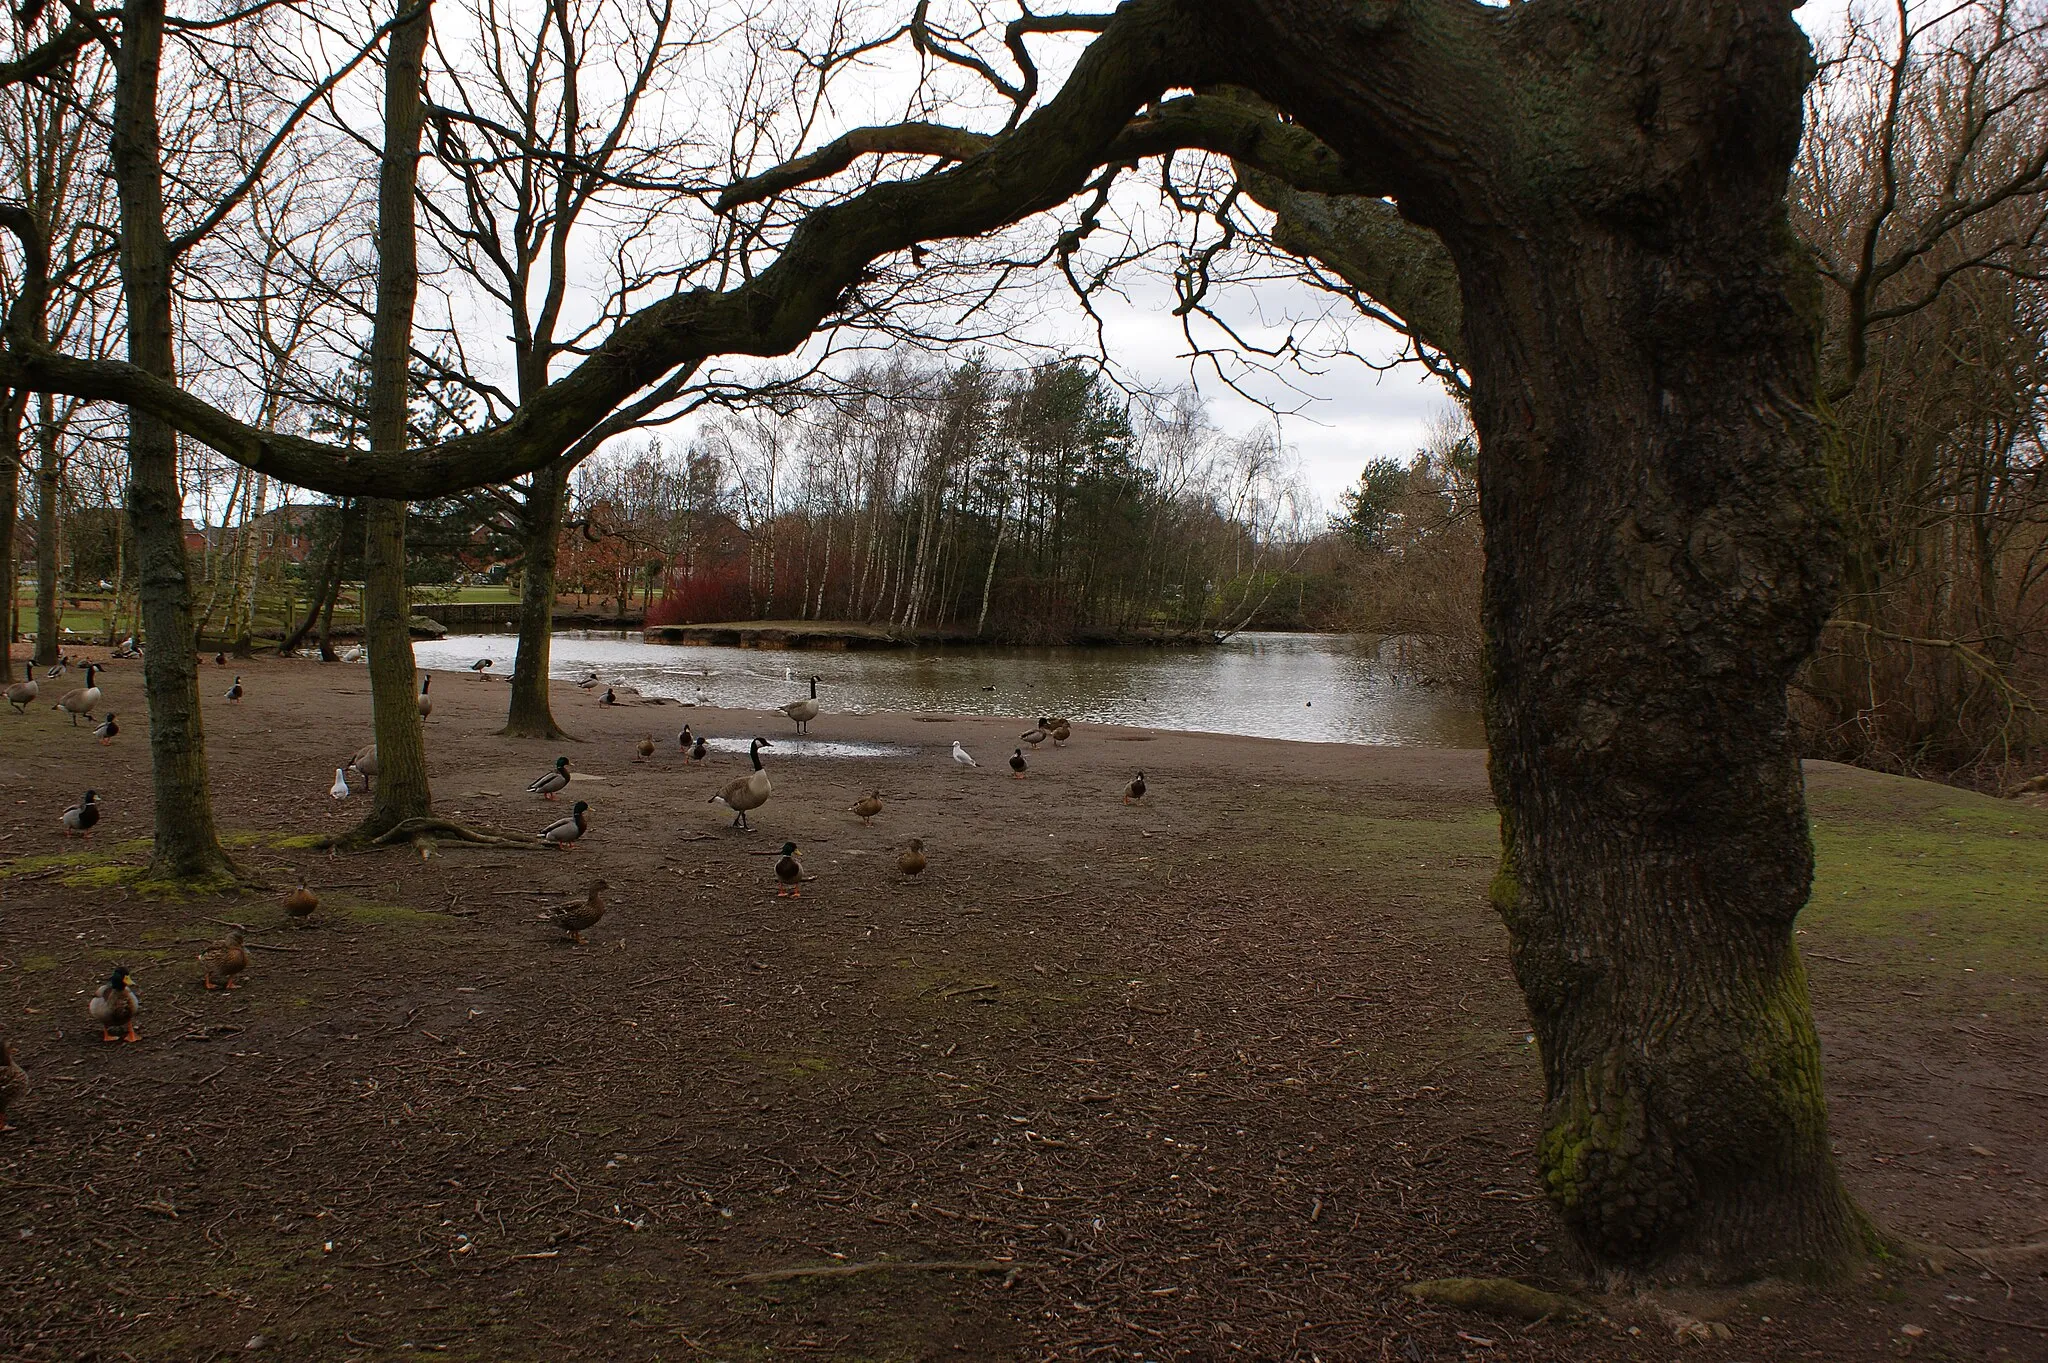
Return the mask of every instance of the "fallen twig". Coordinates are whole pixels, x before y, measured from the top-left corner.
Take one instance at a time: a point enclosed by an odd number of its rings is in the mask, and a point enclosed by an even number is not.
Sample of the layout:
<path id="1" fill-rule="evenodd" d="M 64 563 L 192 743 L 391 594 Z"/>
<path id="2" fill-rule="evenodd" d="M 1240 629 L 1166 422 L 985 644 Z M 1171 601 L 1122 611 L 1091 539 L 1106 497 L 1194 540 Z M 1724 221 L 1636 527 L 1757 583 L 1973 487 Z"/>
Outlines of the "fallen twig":
<path id="1" fill-rule="evenodd" d="M 913 1271 L 1012 1272 L 1031 1267 L 1027 1264 L 1005 1261 L 893 1261 L 883 1260 L 849 1264 L 772 1270 L 745 1274 L 725 1280 L 727 1286 L 818 1278 L 850 1277 L 870 1272 L 887 1271 Z"/>

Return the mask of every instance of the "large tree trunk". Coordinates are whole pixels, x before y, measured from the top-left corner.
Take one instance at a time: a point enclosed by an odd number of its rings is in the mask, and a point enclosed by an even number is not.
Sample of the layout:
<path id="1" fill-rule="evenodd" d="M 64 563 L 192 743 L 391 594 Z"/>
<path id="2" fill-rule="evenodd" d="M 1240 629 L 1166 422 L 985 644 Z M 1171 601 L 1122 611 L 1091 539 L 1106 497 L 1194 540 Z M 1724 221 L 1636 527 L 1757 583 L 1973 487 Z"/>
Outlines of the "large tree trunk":
<path id="1" fill-rule="evenodd" d="M 558 545 L 570 469 L 557 463 L 533 474 L 521 526 L 523 541 L 520 622 L 507 722 L 501 733 L 514 737 L 558 740 L 568 737 L 553 718 L 550 704 L 549 673 Z"/>
<path id="2" fill-rule="evenodd" d="M 407 446 L 410 381 L 410 343 L 418 282 L 414 196 L 423 113 L 423 62 L 430 30 L 430 11 L 422 5 L 419 17 L 392 32 L 385 66 L 385 147 L 380 168 L 377 300 L 371 347 L 368 431 L 372 453 L 402 452 Z M 410 634 L 410 601 L 405 579 L 405 502 L 380 498 L 367 501 L 365 519 L 364 629 L 372 685 L 374 730 L 380 766 L 371 813 L 354 836 L 373 839 L 406 820 L 431 814 L 431 804 Z"/>
<path id="3" fill-rule="evenodd" d="M 0 462 L 0 662 L 6 662 L 15 636 L 14 596 L 18 574 L 14 561 L 16 524 L 19 514 L 19 474 L 24 465 L 22 438 L 26 406 L 30 394 L 25 390 L 9 390 L 0 408 Z M 15 676 L 10 662 L 7 672 L 10 682 Z"/>
<path id="4" fill-rule="evenodd" d="M 219 845 L 210 798 L 198 693 L 188 566 L 182 526 L 183 494 L 178 478 L 176 432 L 162 420 L 134 407 L 129 408 L 127 510 L 136 540 L 141 611 L 147 646 L 144 659 L 156 818 L 151 878 L 205 883 L 232 879 L 236 870 Z M 151 375 L 174 377 L 171 253 L 164 227 L 159 129 L 156 110 L 164 17 L 163 0 L 124 0 L 111 151 L 121 208 L 120 265 L 126 302 L 129 362 Z"/>
<path id="5" fill-rule="evenodd" d="M 1441 235 L 1461 277 L 1465 360 L 1471 375 L 1486 537 L 1487 720 L 1504 855 L 1494 892 L 1541 1049 L 1547 1093 L 1539 1158 L 1546 1191 L 1592 1264 L 1614 1272 L 1717 1279 L 1838 1272 L 1861 1252 L 1865 1231 L 1831 1159 L 1820 1059 L 1792 925 L 1808 894 L 1813 861 L 1785 687 L 1814 644 L 1835 593 L 1836 545 L 1807 397 L 1813 392 L 1813 319 L 1783 200 L 1811 59 L 1784 4 L 1560 3 L 1485 9 L 1394 6 L 1337 27 L 1313 0 L 1236 8 L 1257 27 L 1261 92 L 1384 182 L 1408 215 Z M 1541 122 L 1540 136 L 1507 135 L 1527 117 Z M 1428 88 L 1421 107 L 1400 92 Z"/>

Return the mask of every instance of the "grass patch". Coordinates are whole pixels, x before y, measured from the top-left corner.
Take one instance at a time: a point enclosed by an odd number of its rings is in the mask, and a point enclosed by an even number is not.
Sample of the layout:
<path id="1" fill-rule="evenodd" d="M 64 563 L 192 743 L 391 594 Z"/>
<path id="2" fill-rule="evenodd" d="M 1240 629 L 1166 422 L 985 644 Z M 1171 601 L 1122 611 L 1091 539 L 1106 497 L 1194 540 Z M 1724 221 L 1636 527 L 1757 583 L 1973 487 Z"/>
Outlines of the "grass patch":
<path id="1" fill-rule="evenodd" d="M 324 848 L 327 844 L 331 835 L 316 833 L 283 836 L 275 839 L 269 844 L 272 848 L 288 850 L 311 850 Z"/>
<path id="2" fill-rule="evenodd" d="M 103 863 L 110 859 L 111 854 L 91 851 L 75 851 L 61 853 L 24 856 L 0 866 L 0 878 L 25 875 L 60 868 L 78 868 Z"/>

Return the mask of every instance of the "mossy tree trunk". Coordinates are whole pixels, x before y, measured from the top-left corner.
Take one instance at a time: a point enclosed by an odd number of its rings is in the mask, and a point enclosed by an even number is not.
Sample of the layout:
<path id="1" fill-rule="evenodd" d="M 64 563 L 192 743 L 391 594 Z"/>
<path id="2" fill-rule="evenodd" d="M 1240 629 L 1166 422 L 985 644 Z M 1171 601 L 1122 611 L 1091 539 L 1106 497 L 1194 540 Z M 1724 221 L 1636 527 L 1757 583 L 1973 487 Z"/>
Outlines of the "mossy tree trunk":
<path id="1" fill-rule="evenodd" d="M 422 5 L 419 16 L 391 32 L 385 71 L 385 145 L 379 179 L 378 282 L 370 361 L 368 433 L 372 453 L 402 452 L 407 446 L 410 387 L 410 347 L 418 280 L 414 197 L 423 114 L 423 65 L 430 29 L 430 10 Z M 374 730 L 380 766 L 371 813 L 356 835 L 374 839 L 405 820 L 432 813 L 410 631 L 410 604 L 405 575 L 406 502 L 374 497 L 365 504 L 364 594 L 365 636 L 372 685 Z"/>
<path id="2" fill-rule="evenodd" d="M 1813 859 L 1785 688 L 1814 643 L 1836 593 L 1836 544 L 1812 417 L 1814 332 L 1804 265 L 1783 210 L 1811 58 L 1786 5 L 1744 0 L 1714 6 L 1569 0 L 1511 8 L 1394 4 L 1336 26 L 1309 0 L 1241 6 L 1263 93 L 1334 146 L 1444 242 L 1462 284 L 1462 346 L 1480 438 L 1491 781 L 1503 817 L 1503 864 L 1494 889 L 1545 1066 L 1542 1180 L 1578 1246 L 1599 1269 L 1666 1278 L 1838 1273 L 1864 1250 L 1865 1226 L 1843 1190 L 1830 1150 L 1820 1056 L 1792 926 L 1809 893 Z"/>
<path id="3" fill-rule="evenodd" d="M 553 718 L 550 702 L 549 675 L 558 542 L 566 500 L 570 469 L 565 462 L 547 466 L 532 475 L 519 522 L 525 546 L 521 562 L 522 581 L 519 634 L 505 735 L 524 738 L 559 739 L 567 737 Z"/>
<path id="4" fill-rule="evenodd" d="M 141 613 L 147 644 L 143 668 L 148 707 L 156 826 L 150 877 L 185 882 L 219 882 L 235 877 L 235 868 L 219 845 L 209 792 L 193 640 L 194 629 L 175 431 L 163 420 L 140 408 L 129 408 L 127 510 L 135 539 Z M 120 263 L 127 317 L 128 361 L 143 372 L 169 380 L 175 372 L 171 247 L 164 227 L 160 132 L 156 110 L 164 21 L 164 0 L 125 0 L 122 10 L 111 152 L 121 212 Z"/>

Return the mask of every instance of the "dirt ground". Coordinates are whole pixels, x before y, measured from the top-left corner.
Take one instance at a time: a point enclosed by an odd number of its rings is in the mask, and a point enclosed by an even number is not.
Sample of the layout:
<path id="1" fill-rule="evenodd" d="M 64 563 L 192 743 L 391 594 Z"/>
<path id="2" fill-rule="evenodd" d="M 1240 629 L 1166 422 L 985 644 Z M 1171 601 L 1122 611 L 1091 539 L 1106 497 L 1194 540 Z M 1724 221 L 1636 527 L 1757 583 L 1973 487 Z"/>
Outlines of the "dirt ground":
<path id="1" fill-rule="evenodd" d="M 1966 1249 L 1942 1276 L 1894 1262 L 1844 1290 L 1603 1301 L 1588 1321 L 1530 1325 L 1416 1303 L 1397 1290 L 1412 1279 L 1489 1274 L 1574 1285 L 1532 1172 L 1539 1075 L 1485 890 L 1496 838 L 1479 753 L 1314 745 L 1085 726 L 1014 781 L 1003 763 L 1024 723 L 914 716 L 821 716 L 815 740 L 903 746 L 881 756 L 805 751 L 780 715 L 598 703 L 563 684 L 556 713 L 582 741 L 550 746 L 499 738 L 505 683 L 442 675 L 427 733 L 440 810 L 528 833 L 562 812 L 523 788 L 566 753 L 593 831 L 570 853 L 442 845 L 333 858 L 307 844 L 360 818 L 366 801 L 328 798 L 335 766 L 368 738 L 368 676 L 360 666 L 242 662 L 247 703 L 225 702 L 230 669 L 205 668 L 207 737 L 220 819 L 245 867 L 278 888 L 254 896 L 174 899 L 135 890 L 152 824 L 139 665 L 115 664 L 101 683 L 124 731 L 104 749 L 47 707 L 0 716 L 0 1019 L 33 1083 L 0 1142 L 0 1358 L 201 1359 L 252 1352 L 296 1359 L 905 1359 L 1696 1360 L 2048 1358 L 2048 1261 L 1984 1253 L 2048 1238 L 2048 949 L 2043 942 L 2048 812 L 1830 766 L 1811 772 L 1822 875 L 1804 925 L 1843 1169 L 1862 1205 L 1886 1228 Z M 684 721 L 724 741 L 763 734 L 776 793 L 744 835 L 706 797 L 746 761 L 730 746 L 693 769 L 675 751 Z M 104 1046 L 85 1015 L 88 993 L 118 963 L 138 978 L 141 1043 Z M 579 948 L 537 918 L 599 874 L 616 887 L 610 913 Z M 245 988 L 208 994 L 193 956 L 232 923 L 257 947 Z M 92 785 L 106 814 L 89 846 L 60 838 L 58 813 Z M 812 877 L 799 901 L 776 899 L 772 854 L 792 839 Z M 286 925 L 277 900 L 300 875 L 323 897 L 309 928 Z M 933 859 L 923 884 L 901 883 L 895 855 L 915 835 Z M 918 1266 L 740 1282 L 741 1275 L 883 1262 Z M 872 829 L 845 810 L 870 785 L 888 801 Z M 1118 793 L 1141 767 L 1153 793 L 1133 808 Z M 982 762 L 968 771 L 947 759 L 956 737 Z"/>

